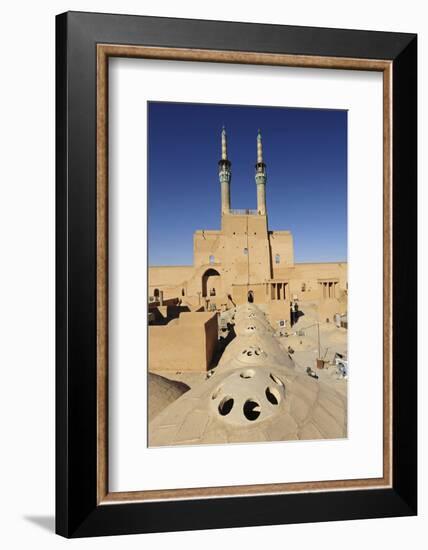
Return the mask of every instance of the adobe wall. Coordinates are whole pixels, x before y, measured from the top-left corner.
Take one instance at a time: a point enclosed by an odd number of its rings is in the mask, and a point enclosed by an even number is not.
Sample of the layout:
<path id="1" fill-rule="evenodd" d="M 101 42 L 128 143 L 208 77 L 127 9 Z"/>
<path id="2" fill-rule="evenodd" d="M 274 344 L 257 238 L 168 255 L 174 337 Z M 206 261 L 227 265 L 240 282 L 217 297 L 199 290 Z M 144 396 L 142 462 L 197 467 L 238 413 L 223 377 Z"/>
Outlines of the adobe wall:
<path id="1" fill-rule="evenodd" d="M 248 302 L 248 295 L 249 291 L 252 291 L 255 304 L 259 304 L 266 303 L 267 299 L 266 296 L 266 286 L 263 282 L 263 284 L 234 285 L 232 287 L 232 298 L 236 305 L 241 305 Z"/>
<path id="2" fill-rule="evenodd" d="M 209 269 L 214 269 L 221 275 L 221 282 L 214 283 L 210 286 L 216 289 L 216 295 L 233 295 L 232 286 L 245 284 L 258 285 L 271 277 L 271 262 L 267 228 L 267 220 L 266 216 L 242 214 L 224 214 L 222 218 L 222 231 L 195 231 L 194 236 L 194 255 L 195 269 L 194 274 L 188 285 L 188 295 L 195 294 L 202 291 L 202 276 Z M 240 303 L 243 303 L 240 294 L 236 296 Z"/>
<path id="3" fill-rule="evenodd" d="M 263 282 L 271 277 L 271 266 L 269 245 L 267 235 L 267 216 L 255 215 L 238 215 L 234 214 L 222 216 L 222 228 L 224 236 L 222 263 L 224 267 L 224 286 L 230 291 L 233 284 L 255 284 Z"/>
<path id="4" fill-rule="evenodd" d="M 213 256 L 213 263 L 217 264 L 221 263 L 222 237 L 221 232 L 217 230 L 197 230 L 193 236 L 193 255 L 195 268 L 205 265 L 210 266 L 210 256 Z"/>
<path id="5" fill-rule="evenodd" d="M 177 318 L 185 312 L 189 312 L 190 310 L 189 306 L 183 305 L 179 306 L 175 303 L 173 304 L 167 304 L 162 306 L 158 305 L 149 304 L 149 311 L 153 313 L 153 319 L 156 324 L 166 324 L 172 320 Z"/>
<path id="6" fill-rule="evenodd" d="M 267 216 L 248 214 L 227 214 L 222 216 L 222 231 L 195 231 L 194 236 L 194 252 L 195 266 L 161 266 L 149 268 L 149 294 L 153 296 L 155 288 L 163 291 L 165 300 L 178 297 L 184 303 L 191 301 L 192 306 L 206 306 L 206 298 L 220 309 L 232 306 L 228 296 L 232 296 L 233 302 L 238 305 L 247 302 L 249 289 L 253 291 L 255 303 L 265 303 L 279 298 L 273 296 L 277 288 L 283 301 L 282 286 L 266 286 L 265 281 L 287 283 L 285 300 L 296 298 L 301 301 L 323 301 L 327 299 L 346 301 L 347 289 L 347 263 L 294 263 L 293 246 L 293 238 L 290 231 L 267 231 Z M 203 277 L 207 270 L 216 270 L 209 277 L 203 286 Z"/>
<path id="7" fill-rule="evenodd" d="M 335 289 L 335 298 L 339 300 L 344 297 L 347 291 L 347 263 L 342 262 L 340 263 L 297 263 L 292 267 L 274 267 L 274 278 L 280 280 L 285 280 L 289 281 L 289 290 L 291 299 L 295 296 L 300 300 L 319 300 L 324 299 L 321 288 L 319 283 L 323 281 L 333 281 L 337 282 Z"/>
<path id="8" fill-rule="evenodd" d="M 187 266 L 151 266 L 148 268 L 149 286 L 160 285 L 160 286 L 177 285 L 191 277 L 194 271 L 194 267 L 191 265 Z"/>
<path id="9" fill-rule="evenodd" d="M 347 302 L 334 299 L 327 299 L 319 302 L 317 308 L 316 315 L 319 321 L 325 322 L 328 318 L 329 322 L 334 322 L 334 315 L 338 313 L 343 314 L 347 312 Z"/>
<path id="10" fill-rule="evenodd" d="M 294 248 L 292 235 L 290 231 L 269 231 L 269 241 L 271 253 L 272 268 L 274 273 L 277 270 L 284 267 L 289 267 L 294 265 Z"/>
<path id="11" fill-rule="evenodd" d="M 180 314 L 179 318 L 164 326 L 149 326 L 149 342 L 148 351 L 150 372 L 175 371 L 190 371 L 199 372 L 208 370 L 217 341 L 218 336 L 217 321 L 217 315 L 212 313 L 198 312 L 185 312 Z"/>
<path id="12" fill-rule="evenodd" d="M 187 295 L 188 291 L 188 282 L 192 277 L 194 273 L 194 266 L 149 266 L 148 271 L 148 291 L 150 296 L 153 296 L 155 289 L 162 290 L 164 293 L 164 299 L 182 297 L 182 289 L 184 289 L 184 294 Z"/>
<path id="13" fill-rule="evenodd" d="M 291 326 L 290 323 L 291 319 L 290 314 L 290 300 L 284 300 L 282 301 L 272 301 L 268 303 L 267 308 L 267 313 L 271 326 L 276 330 L 280 329 L 279 325 L 279 321 L 282 320 L 288 321 L 285 327 L 280 327 L 284 330 L 290 330 Z"/>
<path id="14" fill-rule="evenodd" d="M 215 313 L 205 324 L 205 340 L 206 344 L 205 348 L 206 354 L 206 361 L 205 365 L 207 370 L 210 368 L 213 355 L 214 354 L 218 339 L 218 318 Z"/>

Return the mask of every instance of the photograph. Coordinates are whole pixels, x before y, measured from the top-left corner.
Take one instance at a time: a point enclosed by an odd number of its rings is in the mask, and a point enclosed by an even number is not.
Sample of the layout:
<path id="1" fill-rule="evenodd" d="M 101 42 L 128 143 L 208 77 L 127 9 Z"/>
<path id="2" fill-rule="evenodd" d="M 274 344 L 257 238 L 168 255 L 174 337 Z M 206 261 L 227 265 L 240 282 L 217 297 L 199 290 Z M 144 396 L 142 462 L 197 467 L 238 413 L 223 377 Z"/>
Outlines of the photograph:
<path id="1" fill-rule="evenodd" d="M 2 235 L 1 304 L 1 461 L 0 548 L 63 550 L 75 541 L 75 550 L 202 550 L 259 550 L 271 545 L 324 550 L 361 550 L 378 542 L 389 550 L 428 547 L 428 476 L 421 475 L 428 441 L 423 423 L 428 376 L 422 376 L 427 355 L 425 275 L 428 197 L 423 170 L 427 157 L 418 138 L 428 124 L 428 109 L 420 109 L 428 65 L 428 20 L 422 3 L 358 2 L 354 7 L 340 1 L 274 2 L 202 2 L 195 0 L 152 2 L 8 2 L 3 5 L 2 113 L 1 212 Z"/>
<path id="2" fill-rule="evenodd" d="M 348 380 L 353 375 L 348 363 L 348 197 L 348 110 L 147 101 L 148 306 L 148 447 L 347 439 L 347 408 Z"/>

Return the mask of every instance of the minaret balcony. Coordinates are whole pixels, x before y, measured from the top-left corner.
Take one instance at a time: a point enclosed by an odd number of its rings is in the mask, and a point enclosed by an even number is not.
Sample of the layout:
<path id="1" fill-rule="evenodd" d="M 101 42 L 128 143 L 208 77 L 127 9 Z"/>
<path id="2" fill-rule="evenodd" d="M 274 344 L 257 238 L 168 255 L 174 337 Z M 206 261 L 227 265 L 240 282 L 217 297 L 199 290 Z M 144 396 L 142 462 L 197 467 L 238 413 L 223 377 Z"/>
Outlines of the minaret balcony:
<path id="1" fill-rule="evenodd" d="M 230 209 L 229 214 L 234 215 L 258 215 L 258 210 L 256 209 Z"/>

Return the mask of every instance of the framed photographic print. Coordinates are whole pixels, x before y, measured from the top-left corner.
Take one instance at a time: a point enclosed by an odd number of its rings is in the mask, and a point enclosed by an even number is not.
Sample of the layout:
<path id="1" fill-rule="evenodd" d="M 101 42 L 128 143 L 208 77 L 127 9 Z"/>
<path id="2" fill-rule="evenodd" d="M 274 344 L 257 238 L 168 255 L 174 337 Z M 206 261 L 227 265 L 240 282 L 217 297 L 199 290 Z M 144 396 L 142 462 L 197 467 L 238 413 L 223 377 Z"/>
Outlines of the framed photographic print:
<path id="1" fill-rule="evenodd" d="M 416 436 L 416 70 L 417 38 L 408 34 L 69 12 L 57 16 L 57 512 L 57 533 L 73 537 L 414 515 L 417 509 Z"/>

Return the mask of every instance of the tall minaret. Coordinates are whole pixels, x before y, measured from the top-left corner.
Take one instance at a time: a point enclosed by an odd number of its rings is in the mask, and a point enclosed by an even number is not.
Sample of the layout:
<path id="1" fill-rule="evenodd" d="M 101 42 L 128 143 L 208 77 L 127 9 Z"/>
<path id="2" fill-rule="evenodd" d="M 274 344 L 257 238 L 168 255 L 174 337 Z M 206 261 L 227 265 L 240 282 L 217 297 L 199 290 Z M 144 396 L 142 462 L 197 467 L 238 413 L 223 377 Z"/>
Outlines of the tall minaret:
<path id="1" fill-rule="evenodd" d="M 257 141 L 257 162 L 255 166 L 256 170 L 255 177 L 257 188 L 257 210 L 260 215 L 266 215 L 266 194 L 265 189 L 267 177 L 266 174 L 266 166 L 263 160 L 262 138 L 260 130 L 258 130 Z"/>
<path id="2" fill-rule="evenodd" d="M 222 215 L 230 213 L 230 192 L 231 170 L 231 163 L 227 157 L 227 142 L 226 131 L 223 125 L 221 136 L 221 159 L 218 164 L 219 168 L 219 178 L 221 186 L 221 207 Z"/>

